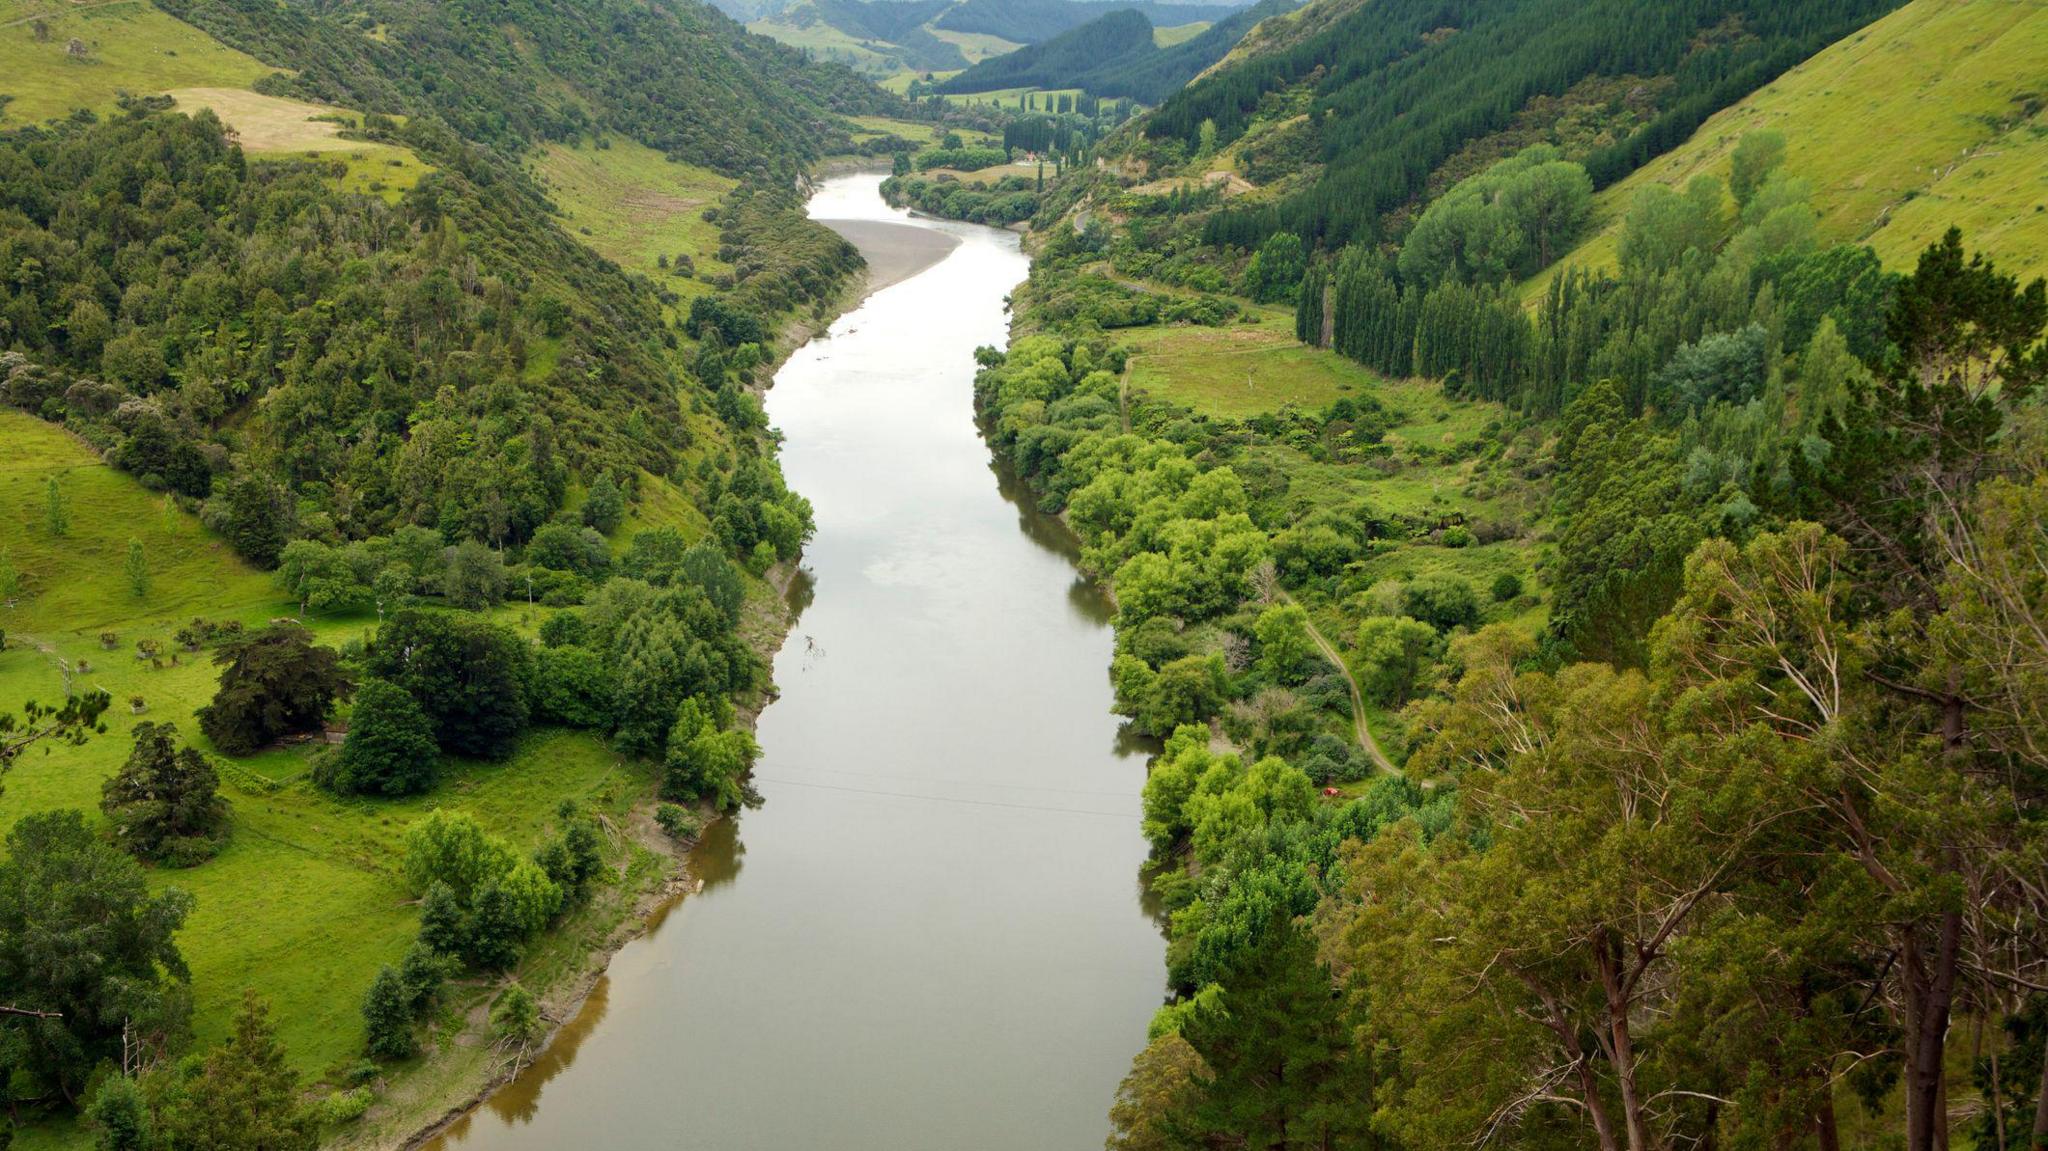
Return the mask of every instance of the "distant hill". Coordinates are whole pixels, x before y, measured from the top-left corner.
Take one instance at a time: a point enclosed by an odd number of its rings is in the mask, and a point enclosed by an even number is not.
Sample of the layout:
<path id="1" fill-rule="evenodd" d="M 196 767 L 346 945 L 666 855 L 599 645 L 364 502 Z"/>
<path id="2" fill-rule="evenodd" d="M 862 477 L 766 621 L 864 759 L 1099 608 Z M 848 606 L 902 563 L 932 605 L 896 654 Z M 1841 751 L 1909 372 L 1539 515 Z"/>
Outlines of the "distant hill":
<path id="1" fill-rule="evenodd" d="M 1161 47 L 1152 22 L 1139 8 L 1119 9 L 1047 41 L 984 61 L 939 85 L 941 93 L 967 94 L 1022 87 L 1050 89 L 1078 88 L 1104 98 L 1126 97 L 1148 104 L 1158 104 L 1226 56 L 1247 32 L 1265 18 L 1295 9 L 1299 0 L 1267 0 L 1254 6 L 1237 10 L 1192 37 Z"/>
<path id="2" fill-rule="evenodd" d="M 1139 12 L 1157 29 L 1180 29 L 1218 24 L 1247 9 L 1236 3 L 1177 3 L 1166 0 L 717 0 L 716 6 L 758 31 L 824 60 L 843 63 L 872 75 L 909 71 L 953 71 L 1064 35 L 1114 12 Z M 1161 80 L 1147 80 L 1147 90 L 1160 91 Z"/>
<path id="3" fill-rule="evenodd" d="M 933 22 L 937 28 L 960 32 L 989 34 L 1022 44 L 1035 44 L 1073 30 L 1118 10 L 1142 13 L 1153 26 L 1160 27 L 1221 21 L 1234 13 L 1239 5 L 1172 4 L 1149 0 L 961 0 Z"/>

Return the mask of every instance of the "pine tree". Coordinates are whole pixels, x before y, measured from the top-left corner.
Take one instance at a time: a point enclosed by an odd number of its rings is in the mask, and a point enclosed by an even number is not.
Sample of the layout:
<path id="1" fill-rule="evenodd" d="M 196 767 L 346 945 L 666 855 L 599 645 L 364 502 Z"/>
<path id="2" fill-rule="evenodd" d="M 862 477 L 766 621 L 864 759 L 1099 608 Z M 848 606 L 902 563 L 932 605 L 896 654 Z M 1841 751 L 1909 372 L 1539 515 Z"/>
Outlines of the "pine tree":
<path id="1" fill-rule="evenodd" d="M 243 1151 L 257 1147 L 266 1151 L 310 1151 L 318 1145 L 316 1117 L 300 1105 L 298 1076 L 288 1064 L 265 1003 L 252 991 L 245 990 L 241 1008 L 235 1016 L 230 1037 L 206 1056 L 198 1076 L 180 1085 L 177 1095 L 161 1110 L 160 1126 L 170 1145 L 192 1151 Z"/>
<path id="2" fill-rule="evenodd" d="M 1165 1125 L 1183 1141 L 1196 1144 L 1272 1148 L 1369 1148 L 1377 1145 L 1367 1128 L 1368 1109 L 1358 1105 L 1371 1091 L 1369 1062 L 1350 1048 L 1351 1025 L 1328 970 L 1317 961 L 1314 941 L 1283 919 L 1273 921 L 1260 944 L 1226 978 L 1221 1007 L 1193 1012 L 1181 1034 L 1208 1067 L 1191 1106 L 1167 1118 Z"/>

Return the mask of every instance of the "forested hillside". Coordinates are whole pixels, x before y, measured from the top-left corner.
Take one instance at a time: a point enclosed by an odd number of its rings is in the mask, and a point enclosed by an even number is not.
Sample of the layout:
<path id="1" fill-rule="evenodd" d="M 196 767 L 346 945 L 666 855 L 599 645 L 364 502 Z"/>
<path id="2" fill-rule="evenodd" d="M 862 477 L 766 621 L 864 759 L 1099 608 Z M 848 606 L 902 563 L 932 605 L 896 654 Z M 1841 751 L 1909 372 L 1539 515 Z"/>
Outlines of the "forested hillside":
<path id="1" fill-rule="evenodd" d="M 1514 129 L 1525 112 L 1553 121 L 1569 112 L 1590 130 L 1574 155 L 1602 187 L 1686 138 L 1707 117 L 1895 5 L 1898 0 L 1840 0 L 1794 5 L 1715 0 L 1645 7 L 1630 0 L 1604 0 L 1591 6 L 1552 0 L 1446 6 L 1419 0 L 1360 5 L 1304 37 L 1279 40 L 1271 49 L 1243 56 L 1169 100 L 1145 126 L 1145 139 L 1182 157 L 1238 141 L 1260 123 L 1274 128 L 1258 149 L 1281 153 L 1271 166 L 1301 175 L 1268 202 L 1223 213 L 1211 224 L 1210 241 L 1250 246 L 1283 230 L 1325 247 L 1382 236 L 1386 216 L 1422 196 L 1448 164 L 1456 172 L 1461 152 Z M 1625 86 L 1622 99 L 1579 87 L 1599 78 Z"/>
<path id="2" fill-rule="evenodd" d="M 11 451 L 0 482 L 0 1008 L 1 1129 L 24 1146 L 79 1146 L 120 1129 L 133 1147 L 308 1147 L 321 1137 L 396 1143 L 499 1072 L 498 1044 L 539 1038 L 538 996 L 563 995 L 673 869 L 668 848 L 743 801 L 753 743 L 738 708 L 759 706 L 783 616 L 767 580 L 792 566 L 810 533 L 809 505 L 784 487 L 755 388 L 798 326 L 829 313 L 860 264 L 851 246 L 805 218 L 799 181 L 819 156 L 904 145 L 872 117 L 900 104 L 843 69 L 821 67 L 695 3 L 323 6 L 169 0 L 162 8 L 88 7 L 0 21 L 0 110 L 0 435 Z M 642 177 L 660 206 L 702 187 L 709 195 L 650 242 L 594 231 L 624 211 L 601 180 L 570 184 L 562 157 L 617 152 L 604 178 Z M 484 868 L 447 866 L 449 843 Z M 65 934 L 57 967 L 38 939 Z"/>
<path id="3" fill-rule="evenodd" d="M 1111 1147 L 2020 1147 L 2047 1137 L 2048 912 L 2036 882 L 2048 809 L 2038 748 L 2041 587 L 2031 572 L 2048 513 L 2040 466 L 2048 301 L 2033 233 L 2039 5 L 1957 4 L 1403 4 L 1316 4 L 1265 25 L 1238 53 L 1043 190 L 1035 264 L 1008 353 L 988 353 L 976 394 L 989 439 L 1083 538 L 1083 566 L 1116 590 L 1118 708 L 1164 744 L 1145 789 L 1151 887 L 1170 912 L 1168 970 L 1176 991 L 1113 1106 Z"/>

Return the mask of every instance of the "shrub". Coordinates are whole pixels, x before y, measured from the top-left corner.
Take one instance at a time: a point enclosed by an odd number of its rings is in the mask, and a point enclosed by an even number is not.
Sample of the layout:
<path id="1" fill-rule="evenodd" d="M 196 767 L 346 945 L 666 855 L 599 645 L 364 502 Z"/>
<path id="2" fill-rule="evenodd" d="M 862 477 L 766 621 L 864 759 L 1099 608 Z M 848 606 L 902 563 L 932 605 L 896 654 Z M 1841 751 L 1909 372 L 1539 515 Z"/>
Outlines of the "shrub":
<path id="1" fill-rule="evenodd" d="M 696 839 L 703 831 L 703 822 L 693 810 L 674 803 L 662 803 L 655 810 L 654 817 L 656 824 L 670 837 L 679 840 Z"/>
<path id="2" fill-rule="evenodd" d="M 1475 538 L 1471 530 L 1462 525 L 1453 525 L 1442 532 L 1441 542 L 1446 548 L 1461 549 L 1471 546 L 1475 542 Z"/>
<path id="3" fill-rule="evenodd" d="M 1424 576 L 1411 581 L 1402 591 L 1402 610 L 1404 614 L 1427 623 L 1441 631 L 1476 624 L 1479 618 L 1479 607 L 1476 593 L 1467 581 L 1453 576 Z"/>
<path id="4" fill-rule="evenodd" d="M 1491 587 L 1491 597 L 1497 603 L 1508 603 L 1520 597 L 1524 590 L 1523 580 L 1516 573 L 1502 573 L 1493 580 Z"/>

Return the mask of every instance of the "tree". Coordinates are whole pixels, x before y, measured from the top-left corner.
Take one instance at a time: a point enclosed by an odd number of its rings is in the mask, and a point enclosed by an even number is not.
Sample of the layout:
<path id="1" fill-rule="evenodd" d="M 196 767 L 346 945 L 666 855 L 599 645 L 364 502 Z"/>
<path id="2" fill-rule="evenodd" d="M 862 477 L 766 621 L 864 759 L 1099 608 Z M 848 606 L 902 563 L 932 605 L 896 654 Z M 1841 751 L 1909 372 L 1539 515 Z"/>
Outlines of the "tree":
<path id="1" fill-rule="evenodd" d="M 531 564 L 557 571 L 566 571 L 589 577 L 600 576 L 611 565 L 611 554 L 603 536 L 593 529 L 558 522 L 546 524 L 535 531 L 526 548 L 526 559 Z"/>
<path id="2" fill-rule="evenodd" d="M 312 1151 L 318 1144 L 318 1119 L 299 1100 L 299 1077 L 288 1064 L 265 1003 L 251 990 L 245 990 L 228 1038 L 207 1054 L 194 1075 L 179 1078 L 160 1106 L 157 1127 L 169 1146 L 192 1151 Z"/>
<path id="3" fill-rule="evenodd" d="M 468 900 L 483 885 L 510 871 L 518 859 L 504 842 L 486 832 L 473 816 L 465 812 L 437 809 L 407 828 L 401 871 L 409 891 L 422 896 L 435 884 L 443 884 L 460 899 Z"/>
<path id="4" fill-rule="evenodd" d="M 407 690 L 383 679 L 366 679 L 357 690 L 348 733 L 340 752 L 314 769 L 316 782 L 339 794 L 394 796 L 418 794 L 431 790 L 439 778 L 439 752 L 432 721 Z"/>
<path id="5" fill-rule="evenodd" d="M 572 800 L 564 800 L 557 808 L 558 832 L 535 853 L 535 861 L 549 878 L 562 890 L 565 900 L 573 902 L 581 899 L 590 883 L 603 869 L 603 838 L 596 818 L 585 812 Z"/>
<path id="6" fill-rule="evenodd" d="M 626 509 L 623 493 L 609 471 L 604 471 L 589 488 L 581 511 L 583 522 L 594 530 L 607 535 L 616 530 L 623 521 Z"/>
<path id="7" fill-rule="evenodd" d="M 541 928 L 560 910 L 564 893 L 536 862 L 519 859 L 502 840 L 485 832 L 471 815 L 439 808 L 407 829 L 401 872 L 410 890 L 423 896 L 420 940 L 437 951 L 481 969 L 502 969 L 516 961 L 521 943 Z"/>
<path id="8" fill-rule="evenodd" d="M 415 1014 L 412 994 L 398 970 L 386 964 L 381 968 L 365 995 L 361 1010 L 365 1027 L 365 1051 L 371 1058 L 382 1060 L 403 1060 L 416 1053 L 418 1046 L 414 1031 Z"/>
<path id="9" fill-rule="evenodd" d="M 225 666 L 214 700 L 197 712 L 202 731 L 228 755 L 250 755 L 286 735 L 316 730 L 324 723 L 337 699 L 348 699 L 353 686 L 334 649 L 314 645 L 311 631 L 293 622 L 282 622 L 223 645 L 216 653 L 215 664 Z"/>
<path id="10" fill-rule="evenodd" d="M 1269 925 L 1259 946 L 1226 976 L 1220 1004 L 1188 1014 L 1179 1033 L 1207 1071 L 1193 1076 L 1192 1101 L 1167 1113 L 1162 1124 L 1177 1141 L 1168 1146 L 1232 1146 L 1292 1149 L 1370 1148 L 1377 1145 L 1368 1128 L 1370 1111 L 1358 1102 L 1370 1097 L 1373 1078 L 1368 1058 L 1350 1048 L 1350 1023 L 1329 971 L 1316 960 L 1314 941 L 1285 921 Z"/>
<path id="11" fill-rule="evenodd" d="M 1307 668 L 1316 657 L 1316 648 L 1310 636 L 1308 614 L 1299 605 L 1289 602 L 1268 607 L 1259 615 L 1254 628 L 1259 644 L 1259 667 L 1262 674 L 1273 683 L 1287 685 L 1299 683 Z"/>
<path id="12" fill-rule="evenodd" d="M 1906 1052 L 1907 1150 L 1926 1151 L 1945 1141 L 1944 1058 L 1963 965 L 1978 932 L 1956 892 L 1984 879 L 1974 854 L 1959 851 L 1956 843 L 1976 838 L 2013 794 L 1968 787 L 1999 749 L 1976 730 L 1975 703 L 1966 692 L 1969 665 L 1950 662 L 1939 639 L 1951 525 L 1982 484 L 2013 458 L 1995 450 L 2011 419 L 2048 378 L 2048 349 L 2040 340 L 2048 319 L 2048 282 L 2037 280 L 2023 288 L 1981 255 L 1965 258 L 1960 231 L 1953 230 L 1923 253 L 1913 275 L 1900 282 L 1886 330 L 1896 352 L 1876 382 L 1859 388 L 1840 419 L 1825 423 L 1822 434 L 1837 447 L 1818 469 L 1794 459 L 1797 487 L 1846 544 L 1877 658 L 1866 674 L 1887 690 L 1895 746 L 1929 741 L 1941 749 L 1938 763 L 1894 750 L 1871 750 L 1868 774 L 1885 783 L 1878 795 L 1898 794 L 1903 773 L 1915 791 L 1948 796 L 1933 819 L 1892 836 L 1886 846 L 1900 852 L 1897 866 L 1873 877 L 1893 892 L 1929 892 L 1896 927 Z M 1844 804 L 1843 824 L 1853 836 L 1868 810 Z M 1976 802 L 1956 804 L 1958 790 Z"/>
<path id="13" fill-rule="evenodd" d="M 1197 1053 L 1176 1030 L 1153 1039 L 1134 1061 L 1132 1068 L 1120 1084 L 1110 1112 L 1112 1132 L 1106 1143 L 1106 1151 L 1172 1151 L 1175 1147 L 1168 1125 L 1173 1117 L 1193 1107 L 1199 1080 L 1208 1077 L 1208 1070 Z"/>
<path id="14" fill-rule="evenodd" d="M 94 1144 L 96 1151 L 149 1151 L 153 1141 L 146 1101 L 135 1079 L 123 1073 L 112 1075 L 102 1082 L 85 1108 L 85 1116 L 96 1129 Z"/>
<path id="15" fill-rule="evenodd" d="M 61 488 L 57 477 L 53 475 L 48 479 L 45 489 L 45 525 L 52 536 L 62 538 L 68 534 L 70 524 L 66 497 Z"/>
<path id="16" fill-rule="evenodd" d="M 116 840 L 140 858 L 187 867 L 216 854 L 226 838 L 227 802 L 217 795 L 218 777 L 211 764 L 196 749 L 179 746 L 173 725 L 146 722 L 135 725 L 133 749 L 122 769 L 104 783 L 101 808 L 114 827 Z"/>
<path id="17" fill-rule="evenodd" d="M 502 1042 L 524 1051 L 544 1036 L 545 1028 L 534 997 L 521 985 L 514 983 L 503 994 L 491 1010 L 492 1033 Z"/>
<path id="18" fill-rule="evenodd" d="M 444 593 L 449 602 L 461 608 L 482 609 L 502 602 L 505 596 L 507 577 L 502 557 L 495 551 L 477 540 L 466 540 L 452 549 L 445 576 Z"/>
<path id="19" fill-rule="evenodd" d="M 447 754 L 498 759 L 510 755 L 529 720 L 528 694 L 534 656 L 528 643 L 508 629 L 475 617 L 409 608 L 394 614 L 380 630 L 364 659 L 368 673 L 404 688 L 433 722 L 436 741 Z"/>
<path id="20" fill-rule="evenodd" d="M 1415 692 L 1420 674 L 1436 657 L 1442 646 L 1442 640 L 1435 628 L 1421 621 L 1406 617 L 1374 616 L 1362 621 L 1358 629 L 1356 667 L 1361 691 L 1374 702 L 1391 707 L 1405 703 Z"/>
<path id="21" fill-rule="evenodd" d="M 264 476 L 250 471 L 236 476 L 207 503 L 203 516 L 208 525 L 221 533 L 239 555 L 266 570 L 275 567 L 296 523 L 296 505 L 281 488 Z"/>
<path id="22" fill-rule="evenodd" d="M 729 729 L 731 707 L 720 700 L 708 702 L 693 696 L 683 701 L 669 737 L 662 795 L 675 800 L 710 800 L 723 810 L 736 810 L 745 799 L 744 778 L 760 752 L 751 734 L 743 729 Z"/>
<path id="23" fill-rule="evenodd" d="M 151 572 L 141 540 L 131 538 L 128 543 L 124 568 L 124 572 L 132 592 L 138 599 L 148 598 L 151 584 Z"/>
<path id="24" fill-rule="evenodd" d="M 0 1001 L 11 1010 L 0 1013 L 0 1073 L 12 1080 L 16 1099 L 60 1098 L 77 1102 L 94 1066 L 120 1058 L 124 1033 L 150 1051 L 162 1052 L 183 1038 L 190 1011 L 187 969 L 173 939 L 192 907 L 191 897 L 173 888 L 152 896 L 139 865 L 92 833 L 77 810 L 24 815 L 6 834 L 6 857 L 0 861 Z"/>
<path id="25" fill-rule="evenodd" d="M 1456 576 L 1424 575 L 1410 581 L 1401 590 L 1401 604 L 1403 613 L 1442 631 L 1471 626 L 1478 622 L 1480 613 L 1477 595 L 1469 582 Z"/>
<path id="26" fill-rule="evenodd" d="M 1786 153 L 1786 139 L 1782 133 L 1772 130 L 1759 130 L 1747 133 L 1739 140 L 1732 154 L 1732 172 L 1728 185 L 1739 206 L 1747 206 L 1765 182 L 1784 162 Z"/>

